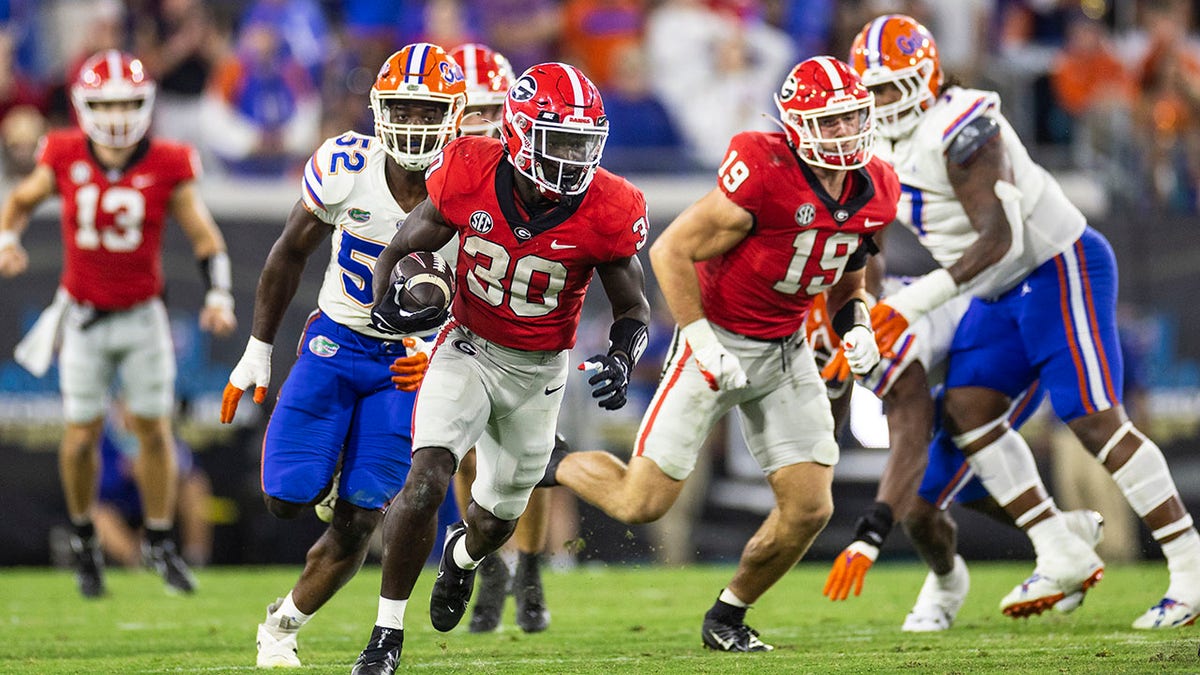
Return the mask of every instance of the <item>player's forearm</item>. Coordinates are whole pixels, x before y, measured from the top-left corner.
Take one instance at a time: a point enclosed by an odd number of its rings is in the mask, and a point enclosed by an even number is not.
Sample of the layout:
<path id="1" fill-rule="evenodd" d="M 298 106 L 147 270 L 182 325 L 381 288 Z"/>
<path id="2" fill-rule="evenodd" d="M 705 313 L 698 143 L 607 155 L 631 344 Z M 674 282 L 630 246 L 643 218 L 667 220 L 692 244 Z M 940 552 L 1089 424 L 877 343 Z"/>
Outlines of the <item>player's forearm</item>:
<path id="1" fill-rule="evenodd" d="M 278 242 L 270 253 L 259 279 L 255 297 L 255 306 L 252 327 L 252 336 L 269 344 L 273 344 L 284 314 L 298 288 L 306 261 L 308 256 L 298 256 L 283 250 Z"/>
<path id="2" fill-rule="evenodd" d="M 651 247 L 650 254 L 651 264 L 671 314 L 679 326 L 685 326 L 705 317 L 701 296 L 700 286 L 693 260 L 665 241 L 665 235 Z"/>
<path id="3" fill-rule="evenodd" d="M 13 243 L 17 243 L 27 226 L 31 209 L 19 204 L 16 199 L 9 197 L 0 208 L 0 248 Z"/>

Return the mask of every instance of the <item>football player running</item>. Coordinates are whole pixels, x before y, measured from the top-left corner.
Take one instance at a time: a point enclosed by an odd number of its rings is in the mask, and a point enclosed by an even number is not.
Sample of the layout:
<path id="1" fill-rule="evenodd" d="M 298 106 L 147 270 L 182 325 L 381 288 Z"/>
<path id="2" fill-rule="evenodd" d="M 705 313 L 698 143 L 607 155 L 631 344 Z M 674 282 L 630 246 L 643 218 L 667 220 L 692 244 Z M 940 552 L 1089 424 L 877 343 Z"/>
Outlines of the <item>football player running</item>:
<path id="1" fill-rule="evenodd" d="M 909 16 L 887 15 L 867 23 L 855 41 L 850 61 L 876 95 L 879 130 L 905 187 L 899 216 L 943 267 L 879 302 L 871 313 L 881 352 L 892 353 L 909 324 L 962 291 L 975 296 L 957 329 L 950 349 L 944 406 L 946 429 L 986 488 L 1033 543 L 1037 558 L 1035 573 L 1001 600 L 1001 611 L 1015 618 L 1040 613 L 1101 580 L 1104 565 L 1087 543 L 1071 531 L 1043 485 L 1028 445 L 1006 422 L 1011 401 L 1037 380 L 1048 394 L 1056 413 L 1105 467 L 1164 550 L 1171 580 L 1164 597 L 1132 623 L 1138 629 L 1168 628 L 1193 623 L 1200 605 L 1200 536 L 1180 498 L 1160 449 L 1130 422 L 1121 403 L 1122 368 L 1115 314 L 1117 271 L 1111 247 L 1068 200 L 1053 177 L 1033 161 L 1000 112 L 997 94 L 944 84 L 935 42 L 927 30 Z"/>
<path id="2" fill-rule="evenodd" d="M 385 267 L 412 250 L 434 250 L 458 236 L 457 288 L 450 321 L 441 331 L 415 411 L 413 467 L 408 481 L 387 511 L 382 586 L 376 625 L 352 672 L 362 675 L 394 672 L 402 650 L 404 609 L 434 540 L 436 510 L 463 455 L 475 445 L 476 473 L 465 521 L 450 527 L 430 602 L 430 618 L 436 630 L 451 631 L 464 616 L 478 565 L 509 538 L 547 464 L 555 443 L 555 428 L 568 372 L 568 349 L 573 346 L 585 293 L 595 271 L 614 311 L 608 353 L 591 356 L 581 364 L 600 406 L 614 411 L 625 404 L 629 372 L 646 347 L 649 310 L 638 253 L 650 229 L 643 194 L 626 181 L 598 167 L 608 129 L 599 91 L 575 66 L 544 62 L 525 71 L 507 93 L 501 139 L 467 136 L 450 143 L 432 165 L 427 177 L 430 198 L 418 207 L 379 258 Z M 386 274 L 376 274 L 375 324 L 396 331 L 408 331 L 411 321 L 393 300 Z"/>
<path id="3" fill-rule="evenodd" d="M 271 604 L 257 634 L 259 667 L 299 666 L 296 633 L 361 567 L 384 507 L 404 483 L 410 464 L 412 406 L 428 358 L 420 334 L 431 332 L 445 317 L 429 311 L 400 334 L 382 332 L 371 324 L 370 310 L 376 298 L 371 275 L 387 242 L 427 195 L 423 173 L 445 144 L 456 136 L 467 98 L 461 69 L 438 45 L 416 42 L 389 56 L 370 91 L 375 137 L 349 132 L 325 141 L 305 165 L 298 202 L 268 255 L 258 282 L 252 329 L 246 351 L 230 375 L 221 412 L 221 422 L 232 422 L 242 393 L 252 388 L 254 401 L 261 404 L 270 381 L 272 345 L 284 313 L 294 295 L 307 260 L 322 242 L 331 240 L 331 254 L 313 314 L 301 338 L 299 356 L 281 390 L 263 442 L 262 487 L 268 511 L 280 518 L 293 519 L 327 497 L 332 488 L 338 496 L 329 526 L 309 551 L 300 578 L 288 594 Z M 384 266 L 385 278 L 394 266 L 395 258 Z"/>
<path id="4" fill-rule="evenodd" d="M 196 182 L 201 169 L 195 151 L 186 145 L 148 136 L 156 87 L 140 60 L 112 49 L 94 55 L 84 62 L 70 95 L 82 129 L 55 131 L 45 137 L 34 170 L 11 191 L 0 208 L 0 276 L 13 277 L 28 269 L 28 256 L 18 240 L 35 206 L 56 192 L 61 196 L 64 261 L 59 293 L 16 352 L 17 360 L 39 377 L 48 368 L 60 339 L 59 376 L 66 424 L 59 455 L 62 485 L 73 530 L 71 544 L 79 590 L 87 598 L 105 594 L 103 563 L 91 513 L 97 492 L 100 441 L 110 387 L 118 376 L 139 445 L 144 476 L 140 483 L 145 520 L 146 558 L 173 591 L 192 593 L 196 584 L 170 536 L 176 502 L 177 470 L 171 425 L 176 368 L 167 314 L 162 299 L 164 284 L 161 249 L 168 215 L 176 220 L 188 238 L 208 286 L 200 319 L 201 328 L 223 337 L 235 329 L 229 262 L 223 237 L 200 198 Z"/>
<path id="5" fill-rule="evenodd" d="M 795 65 L 776 97 L 784 132 L 746 132 L 734 136 L 717 176 L 717 187 L 685 211 L 660 236 L 651 249 L 651 261 L 678 328 L 658 388 L 643 419 L 628 466 L 608 452 L 581 452 L 565 455 L 547 480 L 561 483 L 623 523 L 646 523 L 660 518 L 678 497 L 709 431 L 729 410 L 738 409 L 749 448 L 774 492 L 777 505 L 745 547 L 737 571 L 703 619 L 702 643 L 715 650 L 747 652 L 772 650 L 744 620 L 747 610 L 800 559 L 832 514 L 831 480 L 839 455 L 827 393 L 802 332 L 804 317 L 815 296 L 828 289 L 835 325 L 854 373 L 868 374 L 879 361 L 865 300 L 864 267 L 873 235 L 895 218 L 900 186 L 889 165 L 873 157 L 872 96 L 848 65 L 823 55 Z"/>
<path id="6" fill-rule="evenodd" d="M 546 607 L 540 569 L 541 551 L 545 548 L 549 515 L 549 492 L 543 489 L 534 490 L 511 538 L 517 552 L 516 571 L 512 574 L 501 555 L 489 555 L 478 567 L 478 590 L 469 627 L 471 632 L 489 632 L 498 629 L 509 587 L 515 599 L 517 624 L 524 632 L 540 632 L 548 627 L 550 615 Z M 507 59 L 501 54 L 481 44 L 468 43 L 452 49 L 450 54 L 463 68 L 467 86 L 468 102 L 461 129 L 466 135 L 499 136 L 506 93 L 517 77 Z M 454 481 L 454 494 L 462 514 L 467 512 L 475 473 L 475 453 L 472 449 L 461 459 Z"/>
<path id="7" fill-rule="evenodd" d="M 901 337 L 893 355 L 883 357 L 878 367 L 860 382 L 883 401 L 887 417 L 890 449 L 873 505 L 857 520 L 853 542 L 834 561 L 822 592 L 834 601 L 861 594 L 866 576 L 896 521 L 901 523 L 910 541 L 930 569 L 916 601 L 900 628 L 906 632 L 932 632 L 950 629 L 969 591 L 969 574 L 965 561 L 957 552 L 957 528 L 947 509 L 954 501 L 1011 526 L 1013 521 L 990 496 L 935 418 L 946 356 L 955 330 L 970 301 L 970 295 L 957 295 L 914 322 Z M 849 413 L 850 373 L 822 300 L 816 301 L 805 322 L 808 338 L 829 389 L 836 423 L 840 429 Z M 1064 512 L 1068 528 L 1093 545 L 1101 541 L 1104 519 L 1093 510 Z M 1014 400 L 1008 419 L 1011 428 L 1019 428 L 1036 410 L 1044 392 L 1035 386 Z M 889 277 L 879 285 L 885 295 L 898 289 L 906 281 Z M 1082 599 L 1081 592 L 1058 604 L 1060 610 L 1073 609 Z M 931 381 L 937 393 L 931 396 Z"/>

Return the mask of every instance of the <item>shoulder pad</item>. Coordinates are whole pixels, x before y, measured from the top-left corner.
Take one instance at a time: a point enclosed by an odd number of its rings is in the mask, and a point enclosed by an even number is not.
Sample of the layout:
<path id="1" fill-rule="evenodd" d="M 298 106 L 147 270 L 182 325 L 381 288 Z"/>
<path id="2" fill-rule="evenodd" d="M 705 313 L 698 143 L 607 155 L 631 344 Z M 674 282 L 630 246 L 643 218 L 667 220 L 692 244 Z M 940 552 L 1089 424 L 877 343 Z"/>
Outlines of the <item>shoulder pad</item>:
<path id="1" fill-rule="evenodd" d="M 947 158 L 956 165 L 961 166 L 968 164 L 977 151 L 992 139 L 1000 134 L 1000 124 L 990 116 L 984 115 L 975 118 L 966 123 L 951 140 L 946 152 Z"/>
<path id="2" fill-rule="evenodd" d="M 370 143 L 373 139 L 350 132 L 338 137 L 328 139 L 319 147 L 306 164 L 304 172 L 304 189 L 306 198 L 313 198 L 317 205 L 323 208 L 329 208 L 345 200 L 353 188 L 355 174 L 347 169 L 347 160 L 353 160 L 353 155 L 357 154 L 365 164 L 368 152 L 358 145 L 346 145 L 337 141 L 352 138 L 360 143 Z M 335 159 L 335 155 L 346 155 L 341 157 Z"/>

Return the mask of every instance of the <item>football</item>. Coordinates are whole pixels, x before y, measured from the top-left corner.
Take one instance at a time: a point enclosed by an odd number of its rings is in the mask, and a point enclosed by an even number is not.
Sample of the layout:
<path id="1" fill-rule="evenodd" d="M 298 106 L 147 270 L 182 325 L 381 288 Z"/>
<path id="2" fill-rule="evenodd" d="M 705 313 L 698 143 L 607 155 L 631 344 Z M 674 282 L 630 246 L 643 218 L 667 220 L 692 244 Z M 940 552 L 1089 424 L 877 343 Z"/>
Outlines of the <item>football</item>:
<path id="1" fill-rule="evenodd" d="M 400 297 L 401 308 L 410 311 L 416 311 L 432 306 L 445 310 L 449 307 L 454 291 L 455 281 L 453 269 L 443 257 L 434 252 L 416 251 L 402 258 L 392 270 L 390 279 L 393 283 L 402 277 L 406 280 L 404 289 Z"/>

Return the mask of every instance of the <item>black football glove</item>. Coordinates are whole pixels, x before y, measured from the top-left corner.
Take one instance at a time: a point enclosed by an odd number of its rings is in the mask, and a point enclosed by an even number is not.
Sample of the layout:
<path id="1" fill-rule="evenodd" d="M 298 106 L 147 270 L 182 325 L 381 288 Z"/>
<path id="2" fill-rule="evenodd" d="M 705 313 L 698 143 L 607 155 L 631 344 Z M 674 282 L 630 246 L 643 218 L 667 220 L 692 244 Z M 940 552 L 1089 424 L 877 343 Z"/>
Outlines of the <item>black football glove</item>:
<path id="1" fill-rule="evenodd" d="M 446 313 L 442 308 L 430 306 L 414 312 L 403 309 L 400 304 L 400 297 L 405 285 L 405 279 L 397 279 L 386 291 L 371 310 L 371 324 L 375 329 L 385 333 L 401 335 L 424 333 L 435 329 L 445 321 Z"/>
<path id="2" fill-rule="evenodd" d="M 579 366 L 580 370 L 595 372 L 587 383 L 593 387 L 592 397 L 598 399 L 599 406 L 608 410 L 616 410 L 624 406 L 627 400 L 626 393 L 630 368 L 629 359 L 622 353 L 618 352 L 611 354 L 598 354 L 589 358 Z"/>

